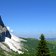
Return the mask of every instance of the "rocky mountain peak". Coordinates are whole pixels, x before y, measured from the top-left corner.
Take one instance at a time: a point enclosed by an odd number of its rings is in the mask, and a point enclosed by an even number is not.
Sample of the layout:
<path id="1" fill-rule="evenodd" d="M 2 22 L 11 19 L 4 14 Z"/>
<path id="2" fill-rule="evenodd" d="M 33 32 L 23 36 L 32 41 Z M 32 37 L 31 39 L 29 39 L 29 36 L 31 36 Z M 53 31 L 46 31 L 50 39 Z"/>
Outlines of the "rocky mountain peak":
<path id="1" fill-rule="evenodd" d="M 5 41 L 5 37 L 7 37 L 11 38 L 10 32 L 8 31 L 2 20 L 1 15 L 0 18 L 0 42 L 4 42 Z"/>

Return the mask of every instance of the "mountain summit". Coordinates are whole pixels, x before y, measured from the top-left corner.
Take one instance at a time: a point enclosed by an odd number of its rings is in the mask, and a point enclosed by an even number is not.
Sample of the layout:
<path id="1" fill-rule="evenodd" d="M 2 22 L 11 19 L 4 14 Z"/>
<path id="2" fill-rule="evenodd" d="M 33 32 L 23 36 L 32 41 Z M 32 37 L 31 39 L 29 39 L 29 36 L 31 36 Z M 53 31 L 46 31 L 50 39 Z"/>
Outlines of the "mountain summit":
<path id="1" fill-rule="evenodd" d="M 2 20 L 1 15 L 0 17 L 0 42 L 4 42 L 5 41 L 5 37 L 11 38 L 10 32 L 8 31 Z"/>
<path id="2" fill-rule="evenodd" d="M 4 26 L 4 24 L 0 15 L 0 24 L 3 28 Z"/>
<path id="3" fill-rule="evenodd" d="M 1 48 L 6 51 L 8 51 L 8 52 L 13 50 L 14 51 L 20 53 L 24 53 L 20 50 L 22 50 L 23 44 L 20 42 L 24 41 L 23 42 L 27 41 L 14 35 L 9 32 L 9 31 L 4 24 L 0 15 L 0 48 Z"/>

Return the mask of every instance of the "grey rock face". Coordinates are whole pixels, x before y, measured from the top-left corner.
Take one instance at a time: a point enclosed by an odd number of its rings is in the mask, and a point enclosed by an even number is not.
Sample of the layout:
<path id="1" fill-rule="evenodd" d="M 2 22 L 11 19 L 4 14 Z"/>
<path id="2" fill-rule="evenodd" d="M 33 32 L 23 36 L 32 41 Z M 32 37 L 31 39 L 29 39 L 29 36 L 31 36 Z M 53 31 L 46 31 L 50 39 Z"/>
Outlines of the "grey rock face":
<path id="1" fill-rule="evenodd" d="M 5 41 L 5 37 L 11 38 L 10 32 L 8 31 L 2 20 L 1 15 L 0 17 L 0 42 L 4 42 Z"/>

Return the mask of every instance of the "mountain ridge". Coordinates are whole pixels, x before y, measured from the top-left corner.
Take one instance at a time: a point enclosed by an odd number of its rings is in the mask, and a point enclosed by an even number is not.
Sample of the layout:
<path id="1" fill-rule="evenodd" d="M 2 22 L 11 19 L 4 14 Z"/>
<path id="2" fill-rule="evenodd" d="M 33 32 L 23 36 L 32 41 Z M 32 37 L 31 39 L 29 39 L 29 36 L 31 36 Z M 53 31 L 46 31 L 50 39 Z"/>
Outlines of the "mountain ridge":
<path id="1" fill-rule="evenodd" d="M 22 45 L 21 41 L 26 41 L 26 40 L 19 38 L 16 36 L 12 34 L 11 33 L 4 24 L 1 17 L 0 15 L 0 47 L 6 51 L 11 51 L 12 50 L 19 53 L 19 54 L 24 52 L 20 51 L 22 49 L 23 43 Z M 6 47 L 6 45 L 7 45 L 7 46 Z M 20 50 L 19 51 L 19 49 L 20 49 Z"/>

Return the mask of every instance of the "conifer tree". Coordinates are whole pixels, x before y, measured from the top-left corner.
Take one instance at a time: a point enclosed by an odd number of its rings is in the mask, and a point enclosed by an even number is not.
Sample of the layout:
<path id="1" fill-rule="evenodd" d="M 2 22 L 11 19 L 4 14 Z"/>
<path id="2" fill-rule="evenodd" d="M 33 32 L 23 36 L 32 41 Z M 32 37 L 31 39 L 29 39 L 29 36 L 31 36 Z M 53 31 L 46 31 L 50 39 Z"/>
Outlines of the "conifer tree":
<path id="1" fill-rule="evenodd" d="M 38 47 L 38 51 L 37 56 L 50 56 L 49 48 L 47 47 L 47 43 L 43 34 L 41 34 Z"/>

